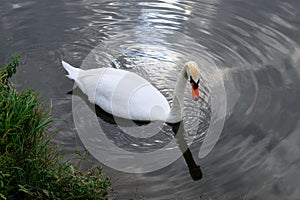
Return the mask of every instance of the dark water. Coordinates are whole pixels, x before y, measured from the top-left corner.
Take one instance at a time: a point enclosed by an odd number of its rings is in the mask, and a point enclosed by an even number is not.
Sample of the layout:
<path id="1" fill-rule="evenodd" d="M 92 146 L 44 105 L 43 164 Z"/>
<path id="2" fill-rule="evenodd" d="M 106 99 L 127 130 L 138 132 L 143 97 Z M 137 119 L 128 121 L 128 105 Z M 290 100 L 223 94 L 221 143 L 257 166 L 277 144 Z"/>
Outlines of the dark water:
<path id="1" fill-rule="evenodd" d="M 185 61 L 192 59 L 200 62 L 202 102 L 196 103 L 188 100 L 188 90 L 185 109 L 184 127 L 187 134 L 195 139 L 190 148 L 195 163 L 201 166 L 203 178 L 197 181 L 192 180 L 184 157 L 179 158 L 171 164 L 154 172 L 133 174 L 117 171 L 105 166 L 103 171 L 111 176 L 113 185 L 120 199 L 127 199 L 136 195 L 146 199 L 195 199 L 219 196 L 229 199 L 240 199 L 244 197 L 251 199 L 300 199 L 300 164 L 299 160 L 300 144 L 299 102 L 300 98 L 300 1 L 269 0 L 265 1 L 228 0 L 192 1 L 95 1 L 91 0 L 71 1 L 2 1 L 0 8 L 0 62 L 5 62 L 12 55 L 17 53 L 21 55 L 23 64 L 15 78 L 18 86 L 30 86 L 39 91 L 44 98 L 52 102 L 53 112 L 57 120 L 54 125 L 62 128 L 55 141 L 64 147 L 64 152 L 71 153 L 83 147 L 73 123 L 71 95 L 65 94 L 73 88 L 73 83 L 65 78 L 65 72 L 60 63 L 62 58 L 79 67 L 92 50 L 97 47 L 97 61 L 100 67 L 115 67 L 133 71 L 147 78 L 170 100 L 180 66 Z M 220 138 L 211 152 L 203 158 L 198 158 L 199 147 L 214 115 L 212 106 L 214 99 L 223 98 L 222 88 L 215 85 L 224 86 L 225 102 L 216 108 L 225 112 L 225 119 Z M 121 147 L 129 145 L 144 148 L 147 141 L 141 143 L 115 135 L 114 141 Z M 113 125 L 108 125 L 108 130 L 113 130 Z"/>

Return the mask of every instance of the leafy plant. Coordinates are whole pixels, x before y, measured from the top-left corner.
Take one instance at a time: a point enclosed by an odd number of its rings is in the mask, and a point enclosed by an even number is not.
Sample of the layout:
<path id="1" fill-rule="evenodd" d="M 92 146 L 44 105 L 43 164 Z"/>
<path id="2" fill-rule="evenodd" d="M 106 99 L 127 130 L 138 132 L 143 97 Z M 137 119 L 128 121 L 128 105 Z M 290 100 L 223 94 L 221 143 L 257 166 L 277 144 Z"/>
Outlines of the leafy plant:
<path id="1" fill-rule="evenodd" d="M 17 68 L 19 65 L 19 60 L 20 56 L 19 55 L 15 55 L 12 57 L 12 61 L 9 62 L 4 64 L 3 66 L 5 67 L 1 68 L 0 75 L 1 80 L 0 84 L 3 86 L 5 86 L 9 84 L 8 79 L 12 77 L 12 75 L 16 73 Z"/>
<path id="2" fill-rule="evenodd" d="M 81 172 L 69 162 L 65 162 L 60 154 L 60 149 L 50 144 L 54 134 L 47 129 L 52 121 L 49 112 L 45 110 L 44 104 L 40 102 L 38 93 L 30 89 L 19 92 L 9 83 L 9 79 L 15 73 L 19 63 L 19 56 L 15 56 L 12 61 L 6 64 L 0 70 L 0 170 L 0 199 L 93 199 L 102 199 L 107 198 L 107 194 L 110 186 L 110 182 L 108 178 L 102 175 L 101 168 L 97 167 L 92 168 L 85 172 Z"/>

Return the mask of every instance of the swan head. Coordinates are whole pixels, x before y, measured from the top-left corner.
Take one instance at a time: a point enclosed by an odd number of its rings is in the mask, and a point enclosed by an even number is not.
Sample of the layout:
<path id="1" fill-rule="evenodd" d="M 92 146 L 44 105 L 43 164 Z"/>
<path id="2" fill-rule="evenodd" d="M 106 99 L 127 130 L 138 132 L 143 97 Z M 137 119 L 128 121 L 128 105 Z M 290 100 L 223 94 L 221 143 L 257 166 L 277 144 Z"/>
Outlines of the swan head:
<path id="1" fill-rule="evenodd" d="M 199 93 L 199 89 L 200 75 L 198 64 L 194 61 L 190 61 L 186 63 L 185 62 L 185 67 L 187 75 L 187 78 L 190 83 L 192 92 L 192 98 L 196 101 L 200 99 Z"/>

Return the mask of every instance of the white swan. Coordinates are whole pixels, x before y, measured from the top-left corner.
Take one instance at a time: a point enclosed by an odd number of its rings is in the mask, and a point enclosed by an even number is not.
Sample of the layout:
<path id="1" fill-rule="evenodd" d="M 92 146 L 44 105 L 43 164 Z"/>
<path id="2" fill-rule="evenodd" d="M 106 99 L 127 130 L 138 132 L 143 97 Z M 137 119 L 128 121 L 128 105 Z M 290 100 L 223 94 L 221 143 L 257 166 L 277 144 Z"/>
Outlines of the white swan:
<path id="1" fill-rule="evenodd" d="M 101 68 L 86 70 L 73 67 L 66 62 L 62 61 L 63 66 L 69 74 L 67 76 L 68 78 L 73 79 L 80 89 L 87 95 L 90 102 L 98 105 L 105 111 L 115 116 L 127 119 L 146 121 L 164 121 L 170 123 L 175 123 L 182 120 L 181 113 L 181 108 L 183 104 L 184 92 L 187 81 L 190 81 L 192 92 L 192 97 L 195 101 L 199 99 L 199 69 L 197 63 L 193 61 L 190 61 L 185 64 L 178 77 L 173 96 L 173 103 L 171 109 L 166 99 L 153 85 L 143 78 L 136 74 L 128 71 L 112 68 Z"/>

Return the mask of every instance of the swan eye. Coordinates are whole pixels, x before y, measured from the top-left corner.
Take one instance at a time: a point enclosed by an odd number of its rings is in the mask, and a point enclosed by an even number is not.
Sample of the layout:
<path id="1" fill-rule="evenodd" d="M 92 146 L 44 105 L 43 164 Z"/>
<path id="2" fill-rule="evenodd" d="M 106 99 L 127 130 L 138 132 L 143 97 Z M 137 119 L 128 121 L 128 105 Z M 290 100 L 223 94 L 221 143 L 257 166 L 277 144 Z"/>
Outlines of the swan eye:
<path id="1" fill-rule="evenodd" d="M 192 85 L 193 89 L 198 89 L 199 87 L 199 78 L 197 82 L 195 82 L 193 78 L 190 76 L 190 82 Z"/>

